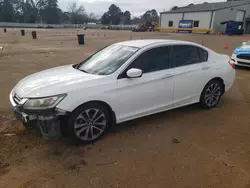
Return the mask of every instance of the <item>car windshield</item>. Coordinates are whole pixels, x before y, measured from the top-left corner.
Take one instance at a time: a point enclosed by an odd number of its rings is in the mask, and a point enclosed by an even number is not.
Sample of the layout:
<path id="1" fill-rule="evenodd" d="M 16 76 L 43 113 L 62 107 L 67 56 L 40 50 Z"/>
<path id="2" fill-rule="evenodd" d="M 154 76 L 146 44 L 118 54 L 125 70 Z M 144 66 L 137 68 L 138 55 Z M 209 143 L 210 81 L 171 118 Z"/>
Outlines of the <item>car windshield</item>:
<path id="1" fill-rule="evenodd" d="M 126 62 L 138 49 L 139 48 L 129 46 L 119 45 L 111 45 L 101 50 L 88 58 L 78 66 L 78 69 L 90 74 L 107 75 L 111 74 L 114 72 Z"/>

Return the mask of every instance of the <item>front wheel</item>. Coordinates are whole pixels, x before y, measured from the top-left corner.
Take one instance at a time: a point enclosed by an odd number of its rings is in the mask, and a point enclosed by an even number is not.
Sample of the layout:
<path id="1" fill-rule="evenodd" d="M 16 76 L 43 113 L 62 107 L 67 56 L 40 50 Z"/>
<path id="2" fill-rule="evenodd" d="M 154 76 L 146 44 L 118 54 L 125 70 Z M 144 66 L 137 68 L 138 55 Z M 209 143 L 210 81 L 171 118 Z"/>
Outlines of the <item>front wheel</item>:
<path id="1" fill-rule="evenodd" d="M 103 105 L 96 103 L 91 103 L 80 106 L 76 109 L 71 116 L 68 123 L 69 127 L 70 133 L 74 140 L 78 143 L 89 143 L 94 141 L 100 138 L 106 131 L 110 122 L 111 122 L 111 117 L 108 111 Z"/>
<path id="2" fill-rule="evenodd" d="M 205 87 L 201 95 L 200 102 L 203 107 L 208 109 L 216 107 L 219 102 L 221 97 L 223 93 L 223 85 L 220 81 L 216 80 L 211 80 Z"/>

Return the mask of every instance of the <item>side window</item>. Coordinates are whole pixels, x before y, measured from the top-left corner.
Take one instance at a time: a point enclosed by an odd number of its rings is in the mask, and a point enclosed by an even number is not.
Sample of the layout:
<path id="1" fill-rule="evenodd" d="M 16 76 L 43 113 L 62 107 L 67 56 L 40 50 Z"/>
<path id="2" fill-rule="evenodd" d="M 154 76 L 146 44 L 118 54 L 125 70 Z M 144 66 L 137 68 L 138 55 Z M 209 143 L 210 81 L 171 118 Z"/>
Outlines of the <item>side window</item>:
<path id="1" fill-rule="evenodd" d="M 169 21 L 168 24 L 169 27 L 172 27 L 173 25 L 173 21 Z"/>
<path id="2" fill-rule="evenodd" d="M 199 48 L 200 58 L 201 62 L 206 62 L 208 59 L 208 52 L 205 50 L 201 48 Z"/>
<path id="3" fill-rule="evenodd" d="M 151 72 L 158 71 L 170 68 L 169 54 L 169 47 L 160 47 L 152 49 L 151 49 L 145 52 L 136 58 L 126 69 L 119 77 L 119 78 L 123 78 L 126 77 L 126 71 L 132 68 L 136 68 L 141 69 L 143 73 L 147 73 Z"/>
<path id="4" fill-rule="evenodd" d="M 174 45 L 173 48 L 174 55 L 175 67 L 178 67 L 193 64 L 203 62 L 200 59 L 200 53 L 198 47 L 187 45 Z"/>
<path id="5" fill-rule="evenodd" d="M 193 23 L 193 27 L 199 27 L 199 21 L 194 21 Z"/>
<path id="6" fill-rule="evenodd" d="M 136 61 L 132 62 L 129 68 L 136 68 L 140 69 L 145 73 L 162 70 L 170 68 L 169 67 L 169 48 L 167 47 L 160 47 L 152 49 L 151 49 L 145 52 L 134 60 Z"/>

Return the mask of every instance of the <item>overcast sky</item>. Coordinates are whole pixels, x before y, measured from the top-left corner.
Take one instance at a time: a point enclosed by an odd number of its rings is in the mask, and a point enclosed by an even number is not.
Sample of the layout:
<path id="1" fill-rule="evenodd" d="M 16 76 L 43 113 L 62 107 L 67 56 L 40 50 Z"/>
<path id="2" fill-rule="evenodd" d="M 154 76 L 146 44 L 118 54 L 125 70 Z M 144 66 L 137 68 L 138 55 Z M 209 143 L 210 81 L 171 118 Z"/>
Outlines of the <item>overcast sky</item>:
<path id="1" fill-rule="evenodd" d="M 112 4 L 114 4 L 118 6 L 122 9 L 122 11 L 128 10 L 131 12 L 132 16 L 139 16 L 143 14 L 146 11 L 150 9 L 155 9 L 159 12 L 165 11 L 164 10 L 164 8 L 167 12 L 172 6 L 183 6 L 187 5 L 191 3 L 196 4 L 206 2 L 216 2 L 227 1 L 225 0 L 173 0 L 58 0 L 59 5 L 62 10 L 67 10 L 68 3 L 69 3 L 73 1 L 79 2 L 77 3 L 83 5 L 88 13 L 92 12 L 96 14 L 101 15 L 108 10 L 108 7 Z"/>

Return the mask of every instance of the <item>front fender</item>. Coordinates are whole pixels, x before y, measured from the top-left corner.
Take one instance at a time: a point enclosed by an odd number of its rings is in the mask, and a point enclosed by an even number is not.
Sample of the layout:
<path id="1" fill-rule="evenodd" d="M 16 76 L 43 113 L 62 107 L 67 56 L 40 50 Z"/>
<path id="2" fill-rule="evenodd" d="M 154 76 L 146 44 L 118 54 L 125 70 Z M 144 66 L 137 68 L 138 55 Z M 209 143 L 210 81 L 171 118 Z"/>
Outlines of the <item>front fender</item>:
<path id="1" fill-rule="evenodd" d="M 85 103 L 92 101 L 100 101 L 106 103 L 113 109 L 114 108 L 111 103 L 110 105 L 110 100 L 109 100 L 104 97 L 98 96 L 100 97 L 96 96 L 83 98 L 77 98 L 79 99 L 75 98 L 74 100 L 68 99 L 67 100 L 68 95 L 64 100 L 57 105 L 57 108 L 70 112 L 74 111 L 76 108 Z"/>
<path id="2" fill-rule="evenodd" d="M 97 87 L 93 87 L 72 91 L 67 93 L 67 95 L 56 107 L 66 111 L 71 112 L 74 110 L 79 106 L 85 103 L 92 101 L 101 101 L 108 104 L 112 109 L 114 111 L 118 108 L 117 103 L 116 89 L 116 84 L 115 83 L 111 84 L 108 84 L 100 85 Z"/>

